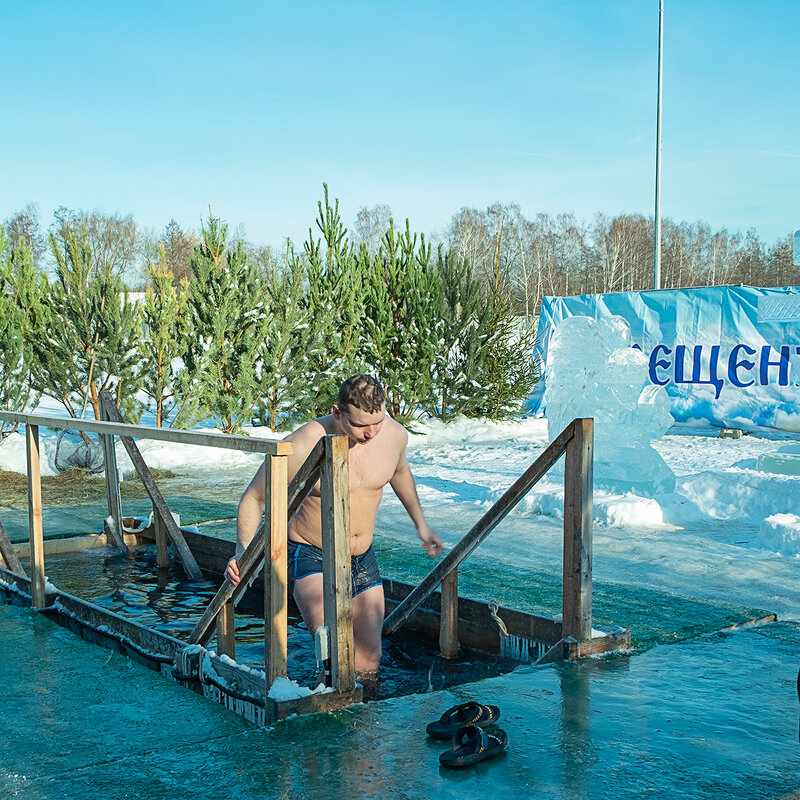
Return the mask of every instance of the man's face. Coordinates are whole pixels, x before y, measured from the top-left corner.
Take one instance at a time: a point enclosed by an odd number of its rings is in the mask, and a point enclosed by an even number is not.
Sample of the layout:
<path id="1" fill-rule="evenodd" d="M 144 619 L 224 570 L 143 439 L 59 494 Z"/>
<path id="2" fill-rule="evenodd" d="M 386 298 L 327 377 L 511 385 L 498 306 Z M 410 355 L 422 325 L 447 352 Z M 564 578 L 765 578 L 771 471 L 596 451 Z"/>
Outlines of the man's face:
<path id="1" fill-rule="evenodd" d="M 385 419 L 385 403 L 378 412 L 367 412 L 349 404 L 343 410 L 334 404 L 332 411 L 334 418 L 342 431 L 354 444 L 366 444 L 377 436 Z"/>

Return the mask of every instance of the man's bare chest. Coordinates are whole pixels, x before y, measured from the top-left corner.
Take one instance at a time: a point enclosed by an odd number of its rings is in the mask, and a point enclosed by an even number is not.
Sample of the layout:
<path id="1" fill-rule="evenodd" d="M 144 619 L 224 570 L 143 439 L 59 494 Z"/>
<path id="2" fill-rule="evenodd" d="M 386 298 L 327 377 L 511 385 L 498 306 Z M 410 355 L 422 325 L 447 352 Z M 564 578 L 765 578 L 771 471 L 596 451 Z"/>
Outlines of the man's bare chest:
<path id="1" fill-rule="evenodd" d="M 349 471 L 351 492 L 380 490 L 393 478 L 397 465 L 397 458 L 388 453 L 382 452 L 369 453 L 365 447 L 360 452 L 358 448 L 353 448 L 350 453 L 349 464 Z"/>
<path id="2" fill-rule="evenodd" d="M 348 463 L 350 495 L 369 494 L 380 491 L 391 481 L 397 468 L 399 455 L 384 448 L 354 447 L 350 449 Z M 312 495 L 319 495 L 319 482 L 316 483 Z"/>

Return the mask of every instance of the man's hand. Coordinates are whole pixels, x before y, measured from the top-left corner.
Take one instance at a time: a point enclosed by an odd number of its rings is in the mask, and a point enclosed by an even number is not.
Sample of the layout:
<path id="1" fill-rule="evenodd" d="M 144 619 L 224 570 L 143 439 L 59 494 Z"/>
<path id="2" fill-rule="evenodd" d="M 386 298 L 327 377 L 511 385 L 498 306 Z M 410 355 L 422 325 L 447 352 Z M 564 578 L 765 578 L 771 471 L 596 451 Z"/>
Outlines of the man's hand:
<path id="1" fill-rule="evenodd" d="M 229 560 L 224 576 L 229 582 L 235 586 L 239 584 L 240 580 L 239 566 L 236 557 L 234 557 Z"/>
<path id="2" fill-rule="evenodd" d="M 427 555 L 431 557 L 435 557 L 440 555 L 444 552 L 444 548 L 440 539 L 431 529 L 426 523 L 417 531 L 423 547 Z"/>

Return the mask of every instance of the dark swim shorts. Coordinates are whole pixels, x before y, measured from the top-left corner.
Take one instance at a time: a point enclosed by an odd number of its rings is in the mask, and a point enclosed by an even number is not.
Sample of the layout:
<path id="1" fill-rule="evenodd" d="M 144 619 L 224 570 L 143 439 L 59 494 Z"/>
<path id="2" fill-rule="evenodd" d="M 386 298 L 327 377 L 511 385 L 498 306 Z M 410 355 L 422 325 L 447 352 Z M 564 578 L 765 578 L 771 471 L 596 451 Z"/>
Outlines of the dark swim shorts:
<path id="1" fill-rule="evenodd" d="M 289 588 L 293 592 L 295 580 L 323 571 L 322 550 L 306 543 L 300 543 L 288 540 L 288 572 Z M 351 571 L 352 593 L 353 597 L 368 589 L 382 584 L 375 552 L 371 545 L 363 554 L 351 557 Z"/>

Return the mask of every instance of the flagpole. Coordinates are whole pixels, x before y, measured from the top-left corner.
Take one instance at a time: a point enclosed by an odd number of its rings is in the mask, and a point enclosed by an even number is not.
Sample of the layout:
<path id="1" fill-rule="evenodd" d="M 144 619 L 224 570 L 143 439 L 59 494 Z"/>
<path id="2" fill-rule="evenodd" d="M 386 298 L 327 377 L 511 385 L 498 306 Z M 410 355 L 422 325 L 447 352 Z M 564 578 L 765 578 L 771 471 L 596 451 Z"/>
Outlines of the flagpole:
<path id="1" fill-rule="evenodd" d="M 662 96 L 663 40 L 663 0 L 659 0 L 659 29 L 658 62 L 657 118 L 656 142 L 655 206 L 654 219 L 655 224 L 654 241 L 654 289 L 661 289 L 661 214 L 660 210 L 661 190 L 661 157 L 662 143 L 661 138 L 662 116 Z"/>

